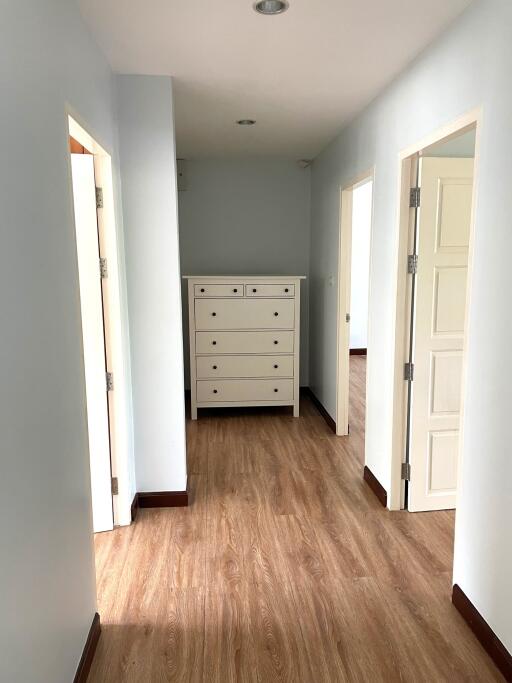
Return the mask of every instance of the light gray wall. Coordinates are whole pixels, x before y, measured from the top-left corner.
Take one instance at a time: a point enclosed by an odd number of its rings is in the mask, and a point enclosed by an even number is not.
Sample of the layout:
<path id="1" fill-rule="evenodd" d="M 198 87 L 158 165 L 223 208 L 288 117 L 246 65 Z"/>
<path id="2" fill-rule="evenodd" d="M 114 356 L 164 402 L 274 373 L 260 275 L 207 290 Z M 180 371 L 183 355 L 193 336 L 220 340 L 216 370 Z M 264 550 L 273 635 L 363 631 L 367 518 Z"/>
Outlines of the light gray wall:
<path id="1" fill-rule="evenodd" d="M 512 652 L 512 526 L 509 519 L 512 502 L 512 464 L 509 427 L 512 396 L 510 385 L 512 366 L 508 351 L 512 340 L 512 318 L 509 314 L 512 271 L 507 263 L 512 249 L 509 202 L 512 173 L 508 150 L 512 148 L 512 91 L 508 86 L 512 69 L 512 4 L 507 0 L 476 1 L 459 21 L 341 134 L 313 163 L 312 186 L 311 294 L 310 309 L 311 349 L 310 384 L 331 415 L 335 414 L 336 323 L 336 286 L 329 287 L 329 274 L 337 275 L 339 212 L 339 187 L 375 164 L 373 244 L 370 286 L 369 375 L 366 463 L 389 491 L 391 454 L 392 394 L 396 275 L 398 152 L 472 108 L 483 104 L 483 119 L 476 216 L 475 255 L 470 308 L 467 391 L 464 424 L 465 431 L 456 527 L 454 579 L 467 594 L 508 649 Z"/>
<path id="2" fill-rule="evenodd" d="M 309 275 L 310 215 L 310 170 L 299 168 L 295 161 L 248 159 L 244 160 L 203 160 L 187 162 L 187 191 L 179 192 L 180 240 L 182 274 L 197 275 L 262 274 Z M 308 385 L 308 293 L 309 283 L 307 279 L 301 286 L 301 385 Z M 188 319 L 186 313 L 186 293 L 184 287 L 184 326 L 188 330 Z M 186 343 L 186 382 L 189 387 L 188 346 Z"/>
<path id="3" fill-rule="evenodd" d="M 115 149 L 116 134 L 110 69 L 83 25 L 75 2 L 67 0 L 27 0 L 1 3 L 0 42 L 0 148 L 3 156 L 0 172 L 0 317 L 0 611 L 2 618 L 0 645 L 0 680 L 12 683 L 68 683 L 73 679 L 96 608 L 88 444 L 76 246 L 73 215 L 66 103 L 72 107 L 80 120 L 107 150 L 114 151 L 114 167 L 117 172 Z"/>
<path id="4" fill-rule="evenodd" d="M 431 157 L 464 158 L 473 158 L 475 154 L 476 136 L 476 129 L 468 132 L 448 140 L 432 145 L 424 150 L 424 156 Z"/>
<path id="5" fill-rule="evenodd" d="M 172 79 L 162 76 L 116 76 L 118 96 L 121 170 L 132 362 L 133 404 L 137 491 L 182 491 L 186 489 L 186 462 L 181 306 L 175 148 L 172 91 Z"/>

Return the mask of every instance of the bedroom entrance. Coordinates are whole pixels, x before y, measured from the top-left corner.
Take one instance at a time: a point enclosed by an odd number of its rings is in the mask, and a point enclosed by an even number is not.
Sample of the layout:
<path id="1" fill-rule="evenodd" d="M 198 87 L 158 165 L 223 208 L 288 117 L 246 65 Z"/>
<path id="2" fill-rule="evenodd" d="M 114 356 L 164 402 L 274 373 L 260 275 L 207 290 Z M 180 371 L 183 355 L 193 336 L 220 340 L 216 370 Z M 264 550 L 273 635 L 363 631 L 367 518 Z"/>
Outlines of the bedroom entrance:
<path id="1" fill-rule="evenodd" d="M 401 296 L 403 317 L 398 319 L 397 329 L 403 329 L 403 362 L 396 369 L 397 379 L 401 369 L 401 389 L 403 401 L 403 446 L 400 470 L 400 506 L 414 512 L 456 508 L 464 391 L 465 357 L 467 349 L 467 316 L 471 279 L 471 252 L 475 174 L 476 122 L 422 147 L 404 160 L 404 205 L 402 226 L 407 236 L 407 251 L 398 262 L 406 264 L 405 281 Z"/>

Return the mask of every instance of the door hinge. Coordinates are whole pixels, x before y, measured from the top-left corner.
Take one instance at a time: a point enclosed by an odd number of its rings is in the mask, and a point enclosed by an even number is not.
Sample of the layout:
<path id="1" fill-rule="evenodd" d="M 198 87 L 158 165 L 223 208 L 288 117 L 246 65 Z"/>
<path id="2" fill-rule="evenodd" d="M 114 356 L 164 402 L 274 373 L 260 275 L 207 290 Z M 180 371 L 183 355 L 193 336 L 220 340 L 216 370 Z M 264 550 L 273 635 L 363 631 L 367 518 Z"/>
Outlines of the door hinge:
<path id="1" fill-rule="evenodd" d="M 421 197 L 421 188 L 419 187 L 415 187 L 410 189 L 410 207 L 413 208 L 418 208 L 420 207 Z"/>
<path id="2" fill-rule="evenodd" d="M 103 208 L 104 203 L 103 202 L 103 190 L 100 186 L 95 188 L 96 198 L 96 209 Z"/>
<path id="3" fill-rule="evenodd" d="M 105 279 L 108 278 L 108 263 L 106 258 L 104 257 L 100 257 L 99 261 L 100 275 L 101 279 Z"/>
<path id="4" fill-rule="evenodd" d="M 119 488 L 118 483 L 118 478 L 116 477 L 112 477 L 111 480 L 111 491 L 112 495 L 118 495 Z"/>
<path id="5" fill-rule="evenodd" d="M 351 319 L 351 317 L 350 313 L 346 313 L 346 322 L 349 323 L 350 323 Z"/>
<path id="6" fill-rule="evenodd" d="M 106 388 L 107 392 L 113 390 L 114 388 L 114 377 L 112 372 L 106 372 Z"/>
<path id="7" fill-rule="evenodd" d="M 418 255 L 416 254 L 411 254 L 413 255 L 408 255 L 407 270 L 408 274 L 415 274 L 417 273 L 418 265 Z"/>
<path id="8" fill-rule="evenodd" d="M 404 364 L 404 380 L 409 381 L 413 381 L 414 379 L 414 363 L 409 362 Z"/>
<path id="9" fill-rule="evenodd" d="M 405 481 L 410 481 L 411 477 L 411 467 L 410 463 L 406 462 L 402 463 L 401 472 L 401 479 Z"/>

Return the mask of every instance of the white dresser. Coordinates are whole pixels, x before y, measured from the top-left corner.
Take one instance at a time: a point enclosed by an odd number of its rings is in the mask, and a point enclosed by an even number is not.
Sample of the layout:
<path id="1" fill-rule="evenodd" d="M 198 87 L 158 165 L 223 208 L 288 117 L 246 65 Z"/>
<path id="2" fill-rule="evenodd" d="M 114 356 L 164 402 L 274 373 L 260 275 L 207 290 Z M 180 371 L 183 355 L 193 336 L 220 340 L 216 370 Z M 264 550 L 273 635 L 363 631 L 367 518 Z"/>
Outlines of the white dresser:
<path id="1" fill-rule="evenodd" d="M 188 283 L 191 389 L 191 419 L 197 419 L 197 407 L 259 406 L 264 405 L 293 406 L 294 417 L 299 416 L 300 291 L 300 281 L 305 277 L 233 276 L 224 277 L 216 276 L 184 276 Z"/>

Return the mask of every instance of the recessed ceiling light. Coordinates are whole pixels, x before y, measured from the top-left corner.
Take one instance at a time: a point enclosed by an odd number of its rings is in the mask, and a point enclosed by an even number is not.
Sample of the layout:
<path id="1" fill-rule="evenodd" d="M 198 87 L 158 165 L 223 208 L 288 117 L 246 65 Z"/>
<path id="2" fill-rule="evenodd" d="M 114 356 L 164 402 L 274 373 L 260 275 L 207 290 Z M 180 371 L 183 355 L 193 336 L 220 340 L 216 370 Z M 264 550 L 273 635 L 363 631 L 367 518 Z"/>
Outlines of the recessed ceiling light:
<path id="1" fill-rule="evenodd" d="M 282 0 L 261 0 L 254 4 L 254 9 L 259 13 L 265 15 L 275 15 L 280 14 L 284 12 L 288 9 L 289 5 L 288 1 Z"/>
<path id="2" fill-rule="evenodd" d="M 255 120 L 251 119 L 241 119 L 240 121 L 239 119 L 236 123 L 241 126 L 251 126 L 255 124 L 256 122 Z"/>

